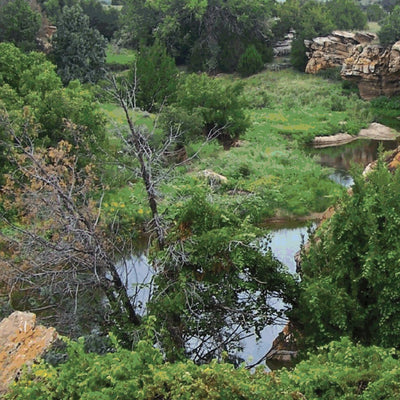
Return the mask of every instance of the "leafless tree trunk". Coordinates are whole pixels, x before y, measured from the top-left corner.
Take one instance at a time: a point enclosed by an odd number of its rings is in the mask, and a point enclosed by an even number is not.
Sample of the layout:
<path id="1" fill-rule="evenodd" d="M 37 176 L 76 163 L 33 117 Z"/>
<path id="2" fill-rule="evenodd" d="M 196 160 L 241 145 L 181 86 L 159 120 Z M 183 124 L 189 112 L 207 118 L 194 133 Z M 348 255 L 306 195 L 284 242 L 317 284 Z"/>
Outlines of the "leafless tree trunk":
<path id="1" fill-rule="evenodd" d="M 128 294 L 128 289 L 121 279 L 117 265 L 117 257 L 123 255 L 116 237 L 104 224 L 101 219 L 102 195 L 95 201 L 92 197 L 101 192 L 101 186 L 90 164 L 81 170 L 77 165 L 78 159 L 72 152 L 72 145 L 61 141 L 57 147 L 44 150 L 35 148 L 28 131 L 18 136 L 8 118 L 3 118 L 2 127 L 11 135 L 13 144 L 10 148 L 15 169 L 7 178 L 7 182 L 1 190 L 1 195 L 6 209 L 19 213 L 15 223 L 6 212 L 0 214 L 0 223 L 12 233 L 11 237 L 0 232 L 0 237 L 14 249 L 8 258 L 2 261 L 9 272 L 7 284 L 12 287 L 28 288 L 34 290 L 48 290 L 60 296 L 74 296 L 77 302 L 81 291 L 100 288 L 106 296 L 111 307 L 113 316 L 121 325 L 127 322 L 135 326 L 140 325 L 141 319 L 134 306 L 134 300 Z"/>

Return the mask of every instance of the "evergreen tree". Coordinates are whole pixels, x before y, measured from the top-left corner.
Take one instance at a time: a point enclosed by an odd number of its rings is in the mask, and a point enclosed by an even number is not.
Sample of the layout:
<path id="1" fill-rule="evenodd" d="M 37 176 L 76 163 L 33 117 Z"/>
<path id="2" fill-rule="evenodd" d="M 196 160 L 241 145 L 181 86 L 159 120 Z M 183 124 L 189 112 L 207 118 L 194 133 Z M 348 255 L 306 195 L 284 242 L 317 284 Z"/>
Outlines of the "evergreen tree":
<path id="1" fill-rule="evenodd" d="M 64 84 L 76 79 L 82 82 L 97 82 L 102 76 L 105 63 L 106 53 L 105 55 L 106 42 L 105 38 L 94 28 L 90 28 L 88 16 L 84 14 L 80 6 L 64 7 L 58 24 L 57 31 L 53 40 L 53 45 L 54 49 L 53 54 L 54 60 L 57 66 L 57 71 L 61 78 Z"/>

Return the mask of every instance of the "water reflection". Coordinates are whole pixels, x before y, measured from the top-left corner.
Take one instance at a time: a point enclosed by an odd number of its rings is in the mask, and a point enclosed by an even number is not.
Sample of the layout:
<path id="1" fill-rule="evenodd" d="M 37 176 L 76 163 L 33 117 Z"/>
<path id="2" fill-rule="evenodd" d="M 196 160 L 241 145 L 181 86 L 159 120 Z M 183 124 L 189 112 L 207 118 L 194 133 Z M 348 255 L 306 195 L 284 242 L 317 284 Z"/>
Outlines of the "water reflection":
<path id="1" fill-rule="evenodd" d="M 275 257 L 286 266 L 291 273 L 295 274 L 296 270 L 295 255 L 300 249 L 302 244 L 308 240 L 308 222 L 288 222 L 286 227 L 283 223 L 279 229 L 272 230 L 270 237 L 271 240 L 269 246 Z M 254 336 L 243 340 L 244 347 L 243 351 L 238 354 L 249 364 L 256 362 L 266 355 L 272 346 L 272 344 L 285 325 L 285 320 L 279 323 L 265 327 L 261 333 L 261 338 L 258 342 Z M 280 299 L 274 299 L 274 307 L 283 309 L 284 305 Z"/>
<path id="2" fill-rule="evenodd" d="M 376 160 L 379 156 L 379 150 L 381 146 L 383 151 L 394 150 L 398 145 L 397 141 L 386 141 L 368 140 L 360 139 L 344 145 L 330 147 L 317 149 L 313 148 L 307 148 L 306 151 L 316 159 L 319 164 L 326 167 L 333 168 L 334 170 L 329 176 L 330 179 L 339 184 L 346 187 L 350 187 L 354 182 L 348 171 L 350 170 L 353 165 L 360 165 L 363 169 L 370 163 Z"/>
<path id="3" fill-rule="evenodd" d="M 308 148 L 307 152 L 315 157 L 321 165 L 333 168 L 337 170 L 347 171 L 351 168 L 352 164 L 357 164 L 362 166 L 363 168 L 378 158 L 379 148 L 382 146 L 383 151 L 394 150 L 397 146 L 397 141 L 386 141 L 368 140 L 360 139 L 344 145 L 325 148 L 320 149 Z"/>

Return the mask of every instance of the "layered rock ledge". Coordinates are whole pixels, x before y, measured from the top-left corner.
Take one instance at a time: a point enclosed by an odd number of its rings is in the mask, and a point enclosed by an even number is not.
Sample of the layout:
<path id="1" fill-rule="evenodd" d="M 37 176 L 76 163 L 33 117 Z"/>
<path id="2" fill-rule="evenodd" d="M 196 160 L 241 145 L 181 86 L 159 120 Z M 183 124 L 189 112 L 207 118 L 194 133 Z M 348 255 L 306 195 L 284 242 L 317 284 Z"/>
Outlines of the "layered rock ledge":
<path id="1" fill-rule="evenodd" d="M 23 366 L 31 364 L 43 354 L 53 344 L 57 337 L 57 334 L 54 328 L 47 328 L 40 325 L 36 325 L 36 315 L 32 313 L 22 312 L 16 311 L 7 318 L 3 319 L 0 323 L 0 399 L 6 391 L 8 387 L 18 376 Z"/>
<path id="2" fill-rule="evenodd" d="M 309 59 L 305 72 L 314 74 L 322 70 L 337 67 L 341 67 L 341 77 L 346 80 L 355 82 L 358 86 L 362 99 L 369 100 L 383 95 L 389 97 L 400 93 L 400 41 L 386 48 L 372 43 L 376 38 L 376 35 L 369 33 L 335 31 L 326 37 L 318 37 L 312 40 L 307 40 L 304 42 L 307 49 L 306 53 Z"/>
<path id="3" fill-rule="evenodd" d="M 354 33 L 343 31 L 334 31 L 326 37 L 318 37 L 311 40 L 305 40 L 304 42 L 307 49 L 306 53 L 309 59 L 305 72 L 308 73 L 314 74 L 322 70 L 338 67 L 342 67 L 345 60 L 352 55 L 354 48 L 359 45 L 365 45 L 369 44 L 376 39 L 376 35 L 371 33 L 364 33 L 358 32 Z"/>

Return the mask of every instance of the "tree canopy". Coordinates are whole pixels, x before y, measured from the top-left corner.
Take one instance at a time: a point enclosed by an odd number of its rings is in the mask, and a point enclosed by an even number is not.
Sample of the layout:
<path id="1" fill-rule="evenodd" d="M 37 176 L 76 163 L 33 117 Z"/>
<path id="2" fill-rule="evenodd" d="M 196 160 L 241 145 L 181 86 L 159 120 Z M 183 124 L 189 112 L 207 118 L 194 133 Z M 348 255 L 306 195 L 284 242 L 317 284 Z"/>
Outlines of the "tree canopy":
<path id="1" fill-rule="evenodd" d="M 65 6 L 62 11 L 58 24 L 56 33 L 53 38 L 53 49 L 52 56 L 57 67 L 57 71 L 61 78 L 64 84 L 66 84 L 73 80 L 77 79 L 83 83 L 88 82 L 95 83 L 103 76 L 105 63 L 105 57 L 106 39 L 95 29 L 90 27 L 88 16 L 84 14 L 82 9 L 79 5 L 70 7 Z"/>
<path id="2" fill-rule="evenodd" d="M 136 0 L 125 4 L 123 13 L 125 29 L 134 33 L 133 42 L 136 46 L 142 41 L 152 42 L 156 38 L 165 45 L 169 53 L 180 63 L 187 63 L 192 70 L 213 72 L 218 71 L 231 72 L 235 70 L 240 56 L 250 44 L 254 44 L 263 56 L 267 56 L 266 45 L 271 37 L 272 17 L 271 4 L 265 1 L 255 0 L 244 3 L 236 1 L 206 0 L 200 0 L 191 2 L 173 1 L 156 1 Z"/>
<path id="3" fill-rule="evenodd" d="M 38 32 L 41 26 L 41 14 L 31 8 L 29 2 L 25 0 L 11 0 L 4 3 L 0 3 L 0 42 L 8 41 L 14 44 L 24 50 L 32 50 L 37 47 L 36 38 Z"/>

